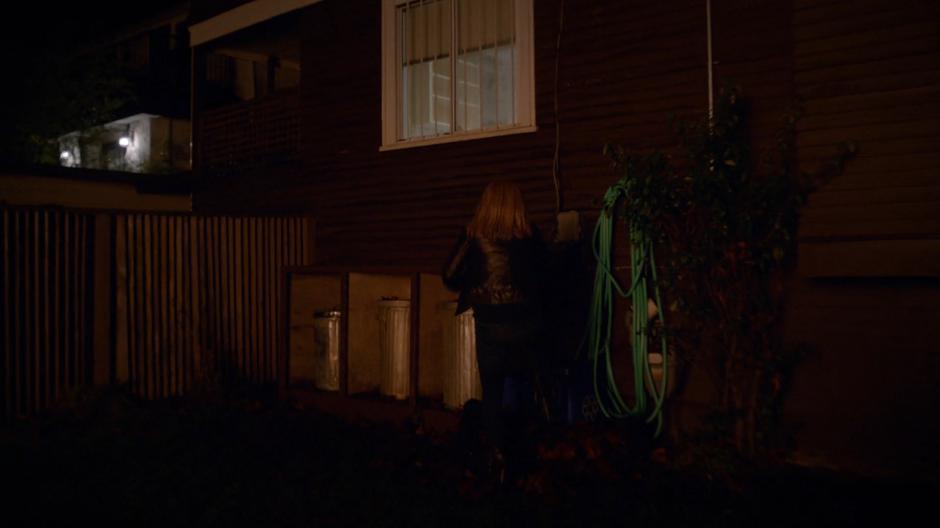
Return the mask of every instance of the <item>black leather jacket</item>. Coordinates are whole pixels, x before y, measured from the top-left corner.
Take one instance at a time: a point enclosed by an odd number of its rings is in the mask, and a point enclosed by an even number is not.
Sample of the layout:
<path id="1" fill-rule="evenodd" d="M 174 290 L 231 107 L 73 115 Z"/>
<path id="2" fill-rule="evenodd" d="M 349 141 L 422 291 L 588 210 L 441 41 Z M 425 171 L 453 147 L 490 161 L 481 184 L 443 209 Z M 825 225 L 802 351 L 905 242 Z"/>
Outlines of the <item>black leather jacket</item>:
<path id="1" fill-rule="evenodd" d="M 458 315 L 473 306 L 477 319 L 515 319 L 528 316 L 540 311 L 549 255 L 540 235 L 533 225 L 533 236 L 524 239 L 494 240 L 468 238 L 466 233 L 462 233 L 445 264 L 442 274 L 443 281 L 449 289 L 460 292 L 457 311 Z"/>

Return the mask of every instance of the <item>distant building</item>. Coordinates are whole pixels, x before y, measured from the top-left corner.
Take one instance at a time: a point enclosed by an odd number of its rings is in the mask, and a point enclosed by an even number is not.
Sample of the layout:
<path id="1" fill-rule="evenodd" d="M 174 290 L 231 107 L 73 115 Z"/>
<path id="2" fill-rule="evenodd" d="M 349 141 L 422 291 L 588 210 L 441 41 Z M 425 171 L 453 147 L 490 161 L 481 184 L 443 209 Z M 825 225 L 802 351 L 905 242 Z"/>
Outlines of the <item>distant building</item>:
<path id="1" fill-rule="evenodd" d="M 92 129 L 72 132 L 58 138 L 60 153 L 60 166 L 77 167 L 123 171 L 154 173 L 188 171 L 190 167 L 190 153 L 191 129 L 190 120 L 143 113 L 106 123 Z"/>
<path id="2" fill-rule="evenodd" d="M 60 166 L 151 173 L 190 171 L 191 129 L 189 116 L 190 96 L 190 58 L 187 27 L 190 10 L 188 2 L 180 2 L 171 9 L 119 29 L 76 53 L 102 59 L 117 66 L 119 74 L 129 82 L 133 97 L 119 110 L 118 119 L 94 125 L 85 129 L 72 131 L 57 138 Z"/>

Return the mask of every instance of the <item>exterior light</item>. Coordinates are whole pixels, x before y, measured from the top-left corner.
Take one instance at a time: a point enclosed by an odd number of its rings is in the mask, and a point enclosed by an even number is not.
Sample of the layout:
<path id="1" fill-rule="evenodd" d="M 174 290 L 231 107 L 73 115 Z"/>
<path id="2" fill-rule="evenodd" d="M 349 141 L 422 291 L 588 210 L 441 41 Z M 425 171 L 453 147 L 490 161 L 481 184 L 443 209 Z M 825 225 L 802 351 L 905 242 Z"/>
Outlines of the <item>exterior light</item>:
<path id="1" fill-rule="evenodd" d="M 130 142 L 129 138 L 125 136 L 126 137 L 120 137 L 118 142 L 121 147 L 125 147 L 129 146 Z"/>
<path id="2" fill-rule="evenodd" d="M 71 153 L 67 151 L 62 151 L 60 154 L 60 159 L 65 160 L 69 159 L 71 157 Z"/>

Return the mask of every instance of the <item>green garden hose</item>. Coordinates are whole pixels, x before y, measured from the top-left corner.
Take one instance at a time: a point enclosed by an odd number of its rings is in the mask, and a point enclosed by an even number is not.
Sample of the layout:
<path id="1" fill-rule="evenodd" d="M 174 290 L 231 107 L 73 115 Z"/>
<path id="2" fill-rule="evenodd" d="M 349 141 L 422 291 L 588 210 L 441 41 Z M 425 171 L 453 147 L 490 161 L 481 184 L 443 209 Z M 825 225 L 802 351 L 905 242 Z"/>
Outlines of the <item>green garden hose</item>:
<path id="1" fill-rule="evenodd" d="M 628 197 L 629 189 L 623 178 L 605 192 L 603 207 L 593 234 L 593 250 L 597 263 L 588 330 L 590 352 L 593 360 L 593 385 L 599 408 L 606 417 L 645 416 L 647 424 L 656 421 L 655 437 L 660 434 L 662 426 L 662 411 L 668 379 L 668 352 L 665 333 L 660 334 L 663 363 L 662 382 L 657 386 L 652 374 L 648 357 L 651 322 L 648 310 L 650 279 L 660 324 L 665 325 L 660 293 L 657 282 L 656 269 L 652 242 L 649 235 L 631 223 L 629 236 L 631 261 L 631 285 L 625 291 L 614 276 L 612 263 L 616 204 L 621 200 Z M 615 292 L 619 297 L 632 297 L 632 341 L 634 384 L 634 405 L 630 405 L 625 401 L 617 387 L 612 361 L 611 341 L 615 298 Z M 599 382 L 603 363 L 606 390 L 603 395 Z"/>

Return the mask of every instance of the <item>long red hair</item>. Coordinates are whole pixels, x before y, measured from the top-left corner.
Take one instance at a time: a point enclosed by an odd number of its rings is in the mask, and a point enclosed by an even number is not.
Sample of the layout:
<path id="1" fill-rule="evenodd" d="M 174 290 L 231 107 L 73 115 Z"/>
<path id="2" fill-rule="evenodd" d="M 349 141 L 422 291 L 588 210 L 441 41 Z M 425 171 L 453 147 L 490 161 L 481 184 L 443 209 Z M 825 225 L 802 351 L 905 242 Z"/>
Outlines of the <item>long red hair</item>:
<path id="1" fill-rule="evenodd" d="M 491 182 L 485 189 L 473 218 L 467 227 L 468 236 L 477 238 L 497 240 L 505 240 L 526 238 L 532 234 L 521 191 L 518 186 L 510 182 Z"/>

